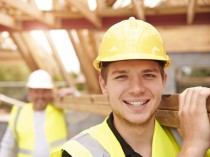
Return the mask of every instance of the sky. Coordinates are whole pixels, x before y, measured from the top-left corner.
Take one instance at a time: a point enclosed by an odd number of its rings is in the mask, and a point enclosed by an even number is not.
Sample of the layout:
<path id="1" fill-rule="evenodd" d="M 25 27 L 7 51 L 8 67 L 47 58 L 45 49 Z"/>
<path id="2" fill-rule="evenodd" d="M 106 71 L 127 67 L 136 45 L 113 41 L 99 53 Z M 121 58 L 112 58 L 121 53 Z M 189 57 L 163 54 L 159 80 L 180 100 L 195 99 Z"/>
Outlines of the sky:
<path id="1" fill-rule="evenodd" d="M 71 72 L 80 73 L 80 65 L 74 49 L 66 31 L 67 30 L 53 30 L 49 32 L 51 36 L 58 53 L 62 61 L 67 72 Z M 51 53 L 51 50 L 47 40 L 45 36 L 43 31 L 37 30 L 33 30 L 35 31 L 31 31 L 32 36 L 34 37 L 36 41 L 44 47 L 48 53 Z M 41 10 L 50 10 L 52 7 L 52 0 L 35 0 L 38 8 Z M 63 0 L 58 0 L 62 3 Z"/>
<path id="2" fill-rule="evenodd" d="M 63 64 L 67 72 L 71 72 L 80 73 L 80 65 L 74 49 L 66 31 L 67 30 L 53 30 L 49 32 L 51 36 L 58 53 Z M 31 34 L 38 43 L 45 48 L 48 53 L 51 53 L 51 49 L 43 31 L 37 30 L 33 30 L 35 31 L 31 31 Z"/>

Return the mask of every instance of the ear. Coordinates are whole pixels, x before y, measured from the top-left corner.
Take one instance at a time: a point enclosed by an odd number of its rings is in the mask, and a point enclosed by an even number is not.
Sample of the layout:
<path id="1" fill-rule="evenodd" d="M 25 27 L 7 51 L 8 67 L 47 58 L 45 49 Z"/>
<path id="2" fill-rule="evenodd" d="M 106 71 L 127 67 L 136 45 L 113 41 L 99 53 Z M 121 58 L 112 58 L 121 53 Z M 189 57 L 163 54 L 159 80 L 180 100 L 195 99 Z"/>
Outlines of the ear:
<path id="1" fill-rule="evenodd" d="M 167 75 L 168 74 L 164 73 L 163 81 L 162 92 L 163 92 L 166 86 L 167 79 Z"/>
<path id="2" fill-rule="evenodd" d="M 100 76 L 99 77 L 99 82 L 101 89 L 101 90 L 103 94 L 107 94 L 108 93 L 106 83 L 104 79 Z"/>

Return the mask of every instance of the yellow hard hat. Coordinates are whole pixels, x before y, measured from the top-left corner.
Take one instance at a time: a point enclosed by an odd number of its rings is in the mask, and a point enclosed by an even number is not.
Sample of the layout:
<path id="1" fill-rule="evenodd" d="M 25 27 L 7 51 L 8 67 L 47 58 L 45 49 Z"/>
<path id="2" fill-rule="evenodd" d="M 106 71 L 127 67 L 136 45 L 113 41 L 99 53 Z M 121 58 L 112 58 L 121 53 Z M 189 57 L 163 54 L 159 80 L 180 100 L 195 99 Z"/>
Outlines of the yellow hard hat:
<path id="1" fill-rule="evenodd" d="M 141 20 L 137 20 L 133 17 L 131 17 L 127 20 L 125 20 L 118 23 L 109 28 L 105 34 L 100 45 L 98 57 L 94 60 L 93 64 L 96 69 L 100 71 L 101 71 L 101 62 L 108 62 L 124 60 L 143 59 L 150 60 L 154 60 L 165 61 L 165 67 L 168 67 L 170 64 L 170 59 L 166 53 L 164 47 L 162 39 L 158 31 L 150 24 Z"/>

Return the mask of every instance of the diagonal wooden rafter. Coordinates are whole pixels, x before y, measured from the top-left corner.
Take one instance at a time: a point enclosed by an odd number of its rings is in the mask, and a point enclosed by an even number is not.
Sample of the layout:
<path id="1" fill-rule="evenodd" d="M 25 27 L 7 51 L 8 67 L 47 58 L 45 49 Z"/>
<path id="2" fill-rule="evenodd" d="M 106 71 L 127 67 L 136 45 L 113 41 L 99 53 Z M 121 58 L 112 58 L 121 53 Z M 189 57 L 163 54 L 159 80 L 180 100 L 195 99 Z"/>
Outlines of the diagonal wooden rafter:
<path id="1" fill-rule="evenodd" d="M 95 25 L 95 26 L 99 28 L 102 27 L 102 23 L 100 18 L 97 16 L 96 12 L 94 12 L 90 10 L 82 3 L 78 1 L 72 0 L 67 0 L 71 5 L 76 7 L 81 14 L 89 21 Z"/>
<path id="2" fill-rule="evenodd" d="M 1 21 L 0 19 L 0 24 L 10 28 L 13 29 L 19 30 L 20 28 L 15 19 L 11 16 L 4 13 L 0 12 L 0 17 Z"/>
<path id="3" fill-rule="evenodd" d="M 32 71 L 38 69 L 38 65 L 32 56 L 28 47 L 27 46 L 25 41 L 21 33 L 17 32 L 12 32 L 14 33 L 10 33 L 10 37 L 12 38 L 18 49 L 22 57 L 28 66 Z"/>
<path id="4" fill-rule="evenodd" d="M 105 0 L 96 0 L 97 8 L 96 6 L 97 15 L 99 12 L 103 12 L 103 9 L 106 7 Z"/>
<path id="5" fill-rule="evenodd" d="M 94 57 L 96 57 L 98 53 L 98 49 L 96 41 L 94 34 L 96 34 L 91 30 L 88 31 L 88 37 L 89 35 L 90 42 L 92 46 L 92 50 L 95 55 Z"/>
<path id="6" fill-rule="evenodd" d="M 92 62 L 90 63 L 88 56 L 85 56 L 85 52 L 83 44 L 83 39 L 81 42 L 81 38 L 80 33 L 78 35 L 78 32 L 75 32 L 74 36 L 72 31 L 68 31 L 68 34 L 71 40 L 73 46 L 76 52 L 76 54 L 78 58 L 80 61 L 81 68 L 85 76 L 87 83 L 86 83 L 88 90 L 89 93 L 101 93 L 99 85 L 97 82 L 98 82 L 98 77 L 95 70 L 94 69 L 92 65 Z M 74 38 L 75 33 L 78 36 L 79 42 L 76 41 L 76 38 Z"/>
<path id="7" fill-rule="evenodd" d="M 189 2 L 189 4 L 187 10 L 187 24 L 192 24 L 192 23 L 194 19 L 195 13 L 195 9 L 197 0 L 188 0 Z"/>
<path id="8" fill-rule="evenodd" d="M 40 10 L 37 8 L 33 1 L 29 3 L 27 3 L 21 0 L 16 0 L 14 4 L 14 0 L 0 0 L 0 2 L 2 2 L 11 7 L 19 10 L 27 15 L 28 15 L 47 25 L 53 28 L 57 28 L 57 27 L 54 16 L 51 14 L 45 14 Z"/>
<path id="9" fill-rule="evenodd" d="M 133 5 L 135 13 L 138 19 L 144 20 L 145 21 L 144 5 L 144 4 L 143 0 L 132 0 Z"/>
<path id="10" fill-rule="evenodd" d="M 75 83 L 73 78 L 70 77 L 66 71 L 64 66 L 59 56 L 56 48 L 50 35 L 48 31 L 45 31 L 45 35 L 52 50 L 52 53 L 55 60 L 56 61 L 61 74 L 66 82 L 68 87 L 75 87 Z"/>
<path id="11" fill-rule="evenodd" d="M 57 65 L 51 54 L 48 53 L 44 47 L 37 42 L 29 32 L 24 32 L 23 34 L 23 38 L 24 36 L 26 42 L 25 42 L 30 51 L 30 53 L 33 57 L 37 64 L 39 69 L 43 69 L 47 71 L 52 75 L 58 74 L 59 72 Z M 47 59 L 47 63 L 46 61 Z"/>
<path id="12" fill-rule="evenodd" d="M 85 56 L 86 60 L 82 60 L 84 61 L 84 65 L 90 67 L 87 72 L 87 67 L 85 67 L 86 75 L 85 74 L 88 83 L 89 85 L 89 89 L 91 93 L 99 93 L 100 89 L 98 84 L 97 84 L 93 82 L 98 82 L 98 76 L 96 71 L 93 67 L 92 65 L 93 61 L 94 60 L 96 56 L 93 51 L 89 52 L 86 52 L 88 48 L 81 30 L 79 31 L 77 31 L 77 35 L 80 42 L 80 45 L 82 49 L 82 55 Z"/>
<path id="13" fill-rule="evenodd" d="M 114 5 L 113 4 L 118 0 L 106 0 L 106 5 L 110 7 Z"/>
<path id="14" fill-rule="evenodd" d="M 48 58 L 48 62 L 50 63 L 44 62 L 46 61 L 44 60 L 49 57 L 45 57 L 47 56 L 47 53 L 43 53 L 43 52 L 40 48 L 40 47 L 31 35 L 30 32 L 23 32 L 22 35 L 23 39 L 25 43 L 25 44 L 29 50 L 29 52 L 35 61 L 38 67 L 38 69 L 44 69 L 48 71 L 50 73 L 52 72 L 48 69 L 51 69 L 52 64 L 51 63 Z"/>

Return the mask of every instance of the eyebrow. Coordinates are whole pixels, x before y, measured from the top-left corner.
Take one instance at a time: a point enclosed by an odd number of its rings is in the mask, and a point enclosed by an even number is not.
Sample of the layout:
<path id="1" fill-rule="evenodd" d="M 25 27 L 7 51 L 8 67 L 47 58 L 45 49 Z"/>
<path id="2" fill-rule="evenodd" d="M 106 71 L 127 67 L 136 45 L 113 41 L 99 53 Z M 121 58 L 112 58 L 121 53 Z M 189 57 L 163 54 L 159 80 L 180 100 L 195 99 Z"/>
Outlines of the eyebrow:
<path id="1" fill-rule="evenodd" d="M 154 68 L 152 69 L 146 69 L 141 72 L 143 73 L 147 73 L 152 72 L 159 73 L 160 71 L 158 69 Z M 116 70 L 111 73 L 112 74 L 124 74 L 130 72 L 126 70 Z"/>
<path id="2" fill-rule="evenodd" d="M 143 70 L 143 73 L 147 73 L 152 72 L 159 73 L 160 71 L 154 68 L 155 69 L 147 69 Z"/>
<path id="3" fill-rule="evenodd" d="M 111 73 L 112 74 L 124 74 L 128 72 L 127 70 L 116 70 Z"/>

